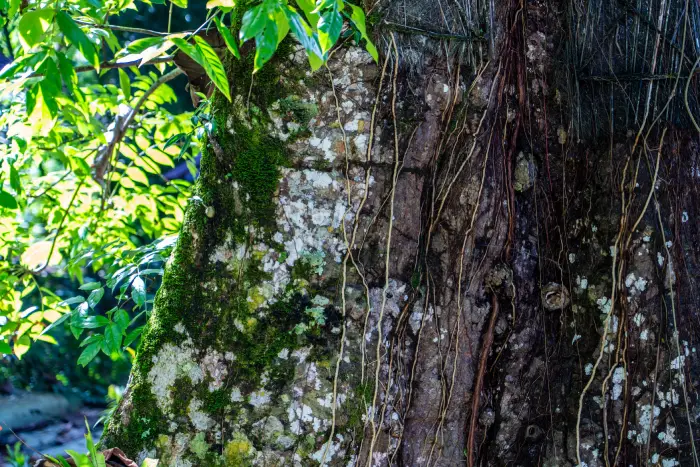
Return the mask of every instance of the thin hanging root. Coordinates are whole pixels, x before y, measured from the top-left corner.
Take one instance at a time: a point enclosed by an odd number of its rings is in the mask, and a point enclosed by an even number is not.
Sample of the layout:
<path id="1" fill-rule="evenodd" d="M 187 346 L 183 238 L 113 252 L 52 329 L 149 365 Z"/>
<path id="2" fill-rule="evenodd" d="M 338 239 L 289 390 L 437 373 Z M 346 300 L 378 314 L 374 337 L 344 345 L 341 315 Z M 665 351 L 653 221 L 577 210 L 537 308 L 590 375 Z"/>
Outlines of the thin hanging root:
<path id="1" fill-rule="evenodd" d="M 399 152 L 398 131 L 396 113 L 397 84 L 399 60 L 398 49 L 395 40 L 394 34 L 391 34 L 391 41 L 394 54 L 394 66 L 392 84 L 392 113 L 394 132 L 394 166 L 392 178 L 392 192 L 389 213 L 389 222 L 387 234 L 385 258 L 385 282 L 382 293 L 382 298 L 377 325 L 377 337 L 375 369 L 374 392 L 370 415 L 372 430 L 372 437 L 367 458 L 367 466 L 371 466 L 372 457 L 378 434 L 377 425 L 374 419 L 374 412 L 377 405 L 377 401 L 379 389 L 381 362 L 382 330 L 382 321 L 385 310 L 390 276 L 391 243 L 394 214 L 395 188 L 398 176 L 399 160 Z M 381 425 L 382 421 L 380 418 L 379 422 Z M 387 399 L 385 396 L 385 403 Z"/>
<path id="2" fill-rule="evenodd" d="M 477 376 L 474 386 L 474 390 L 472 396 L 472 405 L 467 446 L 468 467 L 474 467 L 475 436 L 480 402 L 480 396 L 491 346 L 494 338 L 494 331 L 499 309 L 498 299 L 496 293 L 492 291 L 492 308 L 491 315 L 487 331 L 484 337 Z"/>
<path id="3" fill-rule="evenodd" d="M 370 125 L 370 133 L 368 141 L 368 146 L 366 154 L 366 162 L 371 162 L 371 152 L 373 147 L 374 137 L 374 131 L 376 120 L 376 114 L 378 109 L 385 76 L 389 61 L 390 56 L 388 53 L 384 61 L 371 118 Z M 353 257 L 350 258 L 358 273 L 361 275 L 365 292 L 366 305 L 364 325 L 363 326 L 363 333 L 361 341 L 361 384 L 365 383 L 365 376 L 364 372 L 366 361 L 365 350 L 365 339 L 370 313 L 370 306 L 369 287 L 364 276 L 361 272 Z M 371 171 L 371 166 L 368 165 L 365 171 L 365 178 L 363 198 L 357 212 L 355 225 L 353 231 L 353 237 L 354 239 L 359 225 L 359 215 L 368 197 Z"/>
<path id="4" fill-rule="evenodd" d="M 355 242 L 359 225 L 360 215 L 368 196 L 371 167 L 367 167 L 365 174 L 365 180 L 363 196 L 354 219 L 351 238 L 348 242 L 346 227 L 343 214 L 341 225 L 347 253 L 344 257 L 341 279 L 341 311 L 343 323 L 340 348 L 334 374 L 332 404 L 332 418 L 331 429 L 322 458 L 321 465 L 323 465 L 332 442 L 335 430 L 337 406 L 337 388 L 339 376 L 340 365 L 343 359 L 345 339 L 347 327 L 346 320 L 346 299 L 347 263 L 349 258 L 361 278 L 365 289 L 366 311 L 366 316 L 369 316 L 369 288 L 364 275 L 355 261 L 352 252 Z M 326 66 L 328 72 L 336 106 L 336 115 L 343 137 L 345 160 L 345 174 L 346 192 L 348 207 L 352 207 L 352 197 L 349 176 L 349 166 L 347 137 L 341 120 L 339 99 L 333 81 L 331 70 Z M 366 159 L 370 161 L 371 155 L 375 117 L 383 80 L 388 62 L 388 55 L 383 68 L 376 100 L 374 105 L 370 127 L 370 134 Z M 363 353 L 362 377 L 364 381 L 364 355 Z"/>
<path id="5" fill-rule="evenodd" d="M 631 229 L 629 229 L 627 221 L 630 217 L 630 211 L 633 199 L 632 193 L 628 202 L 625 198 L 625 181 L 631 155 L 627 159 L 623 173 L 623 177 L 620 187 L 622 201 L 620 225 L 613 252 L 613 265 L 612 272 L 613 280 L 611 298 L 611 309 L 606 318 L 598 357 L 593 367 L 589 380 L 582 390 L 579 400 L 576 429 L 576 446 L 577 462 L 581 466 L 580 449 L 580 424 L 584 398 L 594 379 L 599 365 L 603 356 L 611 318 L 614 314 L 617 288 L 622 279 L 622 275 L 625 268 L 625 262 L 621 254 L 623 250 L 628 250 L 632 235 L 643 218 L 648 208 L 651 197 L 655 194 L 655 187 L 658 176 L 661 153 L 666 132 L 664 127 L 660 140 L 655 169 L 649 192 L 642 209 Z M 602 384 L 601 395 L 604 401 L 607 383 L 611 377 L 616 365 L 613 364 Z M 604 458 L 607 466 L 609 463 L 608 442 L 606 435 Z M 635 186 L 639 171 L 638 163 L 631 186 Z M 647 145 L 645 134 L 643 141 L 644 149 Z M 632 155 L 639 141 L 635 140 Z M 619 332 L 617 344 L 619 350 L 620 335 Z M 622 239 L 623 235 L 627 236 L 623 243 Z M 618 326 L 623 326 L 622 320 Z M 620 258 L 619 266 L 616 261 Z M 605 410 L 603 406 L 604 417 L 605 419 Z"/>
<path id="6" fill-rule="evenodd" d="M 343 323 L 342 327 L 340 348 L 338 357 L 336 363 L 333 384 L 331 432 L 328 437 L 320 464 L 324 465 L 325 461 L 335 433 L 337 402 L 337 390 L 340 366 L 343 358 L 346 332 L 347 327 L 346 320 L 346 293 L 347 269 L 347 262 L 348 258 L 351 254 L 354 241 L 354 234 L 352 241 L 348 241 L 346 228 L 343 215 L 341 218 L 341 225 L 346 248 L 346 254 L 343 261 L 343 266 L 341 278 L 341 314 Z M 340 105 L 330 69 L 326 65 L 335 101 L 337 118 L 343 137 L 345 160 L 345 179 L 348 208 L 351 208 L 351 189 L 349 179 L 349 167 L 347 138 L 341 118 L 340 111 Z M 359 217 L 359 210 L 355 220 L 355 226 Z M 353 234 L 357 231 L 355 227 Z"/>
<path id="7" fill-rule="evenodd" d="M 700 134 L 700 126 L 694 117 L 692 111 L 691 113 L 690 107 L 688 101 L 688 92 L 691 80 L 695 73 L 695 69 L 697 68 L 700 63 L 700 55 L 693 65 L 692 69 L 690 71 L 686 84 L 684 91 L 684 102 L 688 115 L 692 122 L 697 132 Z"/>
<path id="8" fill-rule="evenodd" d="M 484 159 L 480 184 L 476 203 L 471 216 L 470 225 L 464 236 L 463 242 L 460 253 L 460 262 L 458 282 L 457 299 L 458 310 L 455 336 L 455 355 L 453 365 L 450 387 L 444 407 L 441 414 L 438 426 L 436 430 L 428 461 L 429 466 L 436 445 L 445 420 L 446 414 L 450 404 L 456 377 L 457 364 L 459 354 L 459 337 L 461 329 L 461 319 L 463 307 L 462 302 L 462 284 L 464 268 L 464 259 L 467 242 L 473 230 L 476 219 L 481 203 L 481 198 L 485 181 L 487 165 L 489 157 L 491 138 L 489 138 Z M 468 350 L 471 358 L 472 350 L 471 342 L 467 342 Z M 470 336 L 467 332 L 467 340 Z"/>
<path id="9" fill-rule="evenodd" d="M 695 466 L 700 467 L 700 463 L 694 439 L 693 426 L 690 414 L 686 384 L 687 379 L 683 373 L 683 365 L 679 363 L 677 370 L 678 370 L 679 379 L 682 385 L 685 409 L 688 425 L 690 442 Z M 679 339 L 678 325 L 673 287 L 673 281 L 669 278 L 668 282 L 670 290 L 671 307 L 673 322 L 673 339 L 676 349 L 676 356 L 680 363 L 682 354 Z M 666 242 L 666 238 L 659 203 L 654 193 L 655 201 L 655 205 L 663 243 L 666 253 L 666 260 L 667 267 L 672 268 L 674 264 L 670 261 L 671 255 Z M 668 273 L 670 277 L 674 272 L 670 269 Z"/>
<path id="10" fill-rule="evenodd" d="M 611 308 L 605 319 L 599 350 L 599 355 L 591 371 L 590 377 L 580 394 L 577 414 L 576 431 L 576 448 L 577 464 L 582 466 L 581 459 L 580 446 L 581 442 L 580 431 L 581 418 L 585 396 L 594 381 L 598 367 L 603 358 L 608 331 L 611 319 L 614 313 L 617 287 L 617 260 L 619 256 L 619 250 L 627 216 L 623 194 L 622 213 L 620 221 L 620 226 L 613 249 L 612 255 L 613 259 L 612 270 L 612 291 L 610 300 Z M 623 171 L 623 178 L 619 190 L 624 191 L 626 171 L 629 164 L 629 157 Z"/>
<path id="11" fill-rule="evenodd" d="M 627 230 L 627 237 L 624 247 L 624 251 L 627 251 L 631 242 L 633 234 L 644 216 L 648 208 L 650 200 L 654 193 L 659 171 L 660 161 L 665 135 L 667 129 L 664 128 L 660 140 L 654 173 L 651 182 L 649 192 L 642 209 L 631 229 Z M 601 399 L 605 402 L 608 381 L 612 378 L 615 368 L 616 370 L 618 358 L 616 356 L 616 363 L 612 365 L 603 381 L 601 388 Z M 607 466 L 609 466 L 609 446 L 607 432 L 607 421 L 604 425 L 605 436 L 604 439 L 604 460 Z M 618 326 L 618 335 L 616 345 L 619 354 L 622 330 L 624 326 L 624 320 L 620 318 Z M 625 261 L 621 260 L 619 268 L 619 277 L 622 277 L 625 269 Z M 639 162 L 635 171 L 635 177 L 630 186 L 635 186 L 638 178 L 639 170 Z M 629 211 L 634 199 L 630 199 L 629 203 L 626 204 L 627 208 L 627 217 L 629 217 Z M 605 418 L 606 412 L 604 403 L 602 409 Z M 643 146 L 646 152 L 647 143 L 645 139 Z M 622 365 L 626 375 L 627 368 L 626 365 Z M 626 416 L 626 405 L 625 407 L 625 418 Z M 622 429 L 624 432 L 624 423 Z"/>
<path id="12" fill-rule="evenodd" d="M 624 385 L 624 392 L 625 396 L 624 403 L 624 407 L 622 423 L 614 460 L 612 465 L 616 466 L 623 444 L 623 440 L 626 432 L 627 420 L 629 412 L 628 407 L 629 384 L 627 374 L 628 363 L 625 357 L 628 347 L 628 335 L 625 331 L 625 346 L 622 352 L 622 364 L 625 372 Z M 622 323 L 620 326 L 620 332 L 622 332 Z"/>
<path id="13" fill-rule="evenodd" d="M 417 361 L 416 357 L 419 352 L 423 330 L 425 325 L 425 320 L 428 314 L 430 295 L 430 279 L 428 275 L 426 278 L 426 287 L 425 300 L 422 313 L 421 322 L 416 340 L 416 347 L 411 368 L 411 377 L 408 383 L 408 387 L 409 389 L 406 406 L 406 414 L 411 407 L 412 399 L 414 378 L 415 376 Z M 401 432 L 398 441 L 398 445 L 400 445 L 403 438 L 403 432 Z M 392 466 L 394 457 L 398 451 L 397 449 L 392 456 Z"/>
<path id="14" fill-rule="evenodd" d="M 481 128 L 489 110 L 496 86 L 497 79 L 500 73 L 500 64 L 499 67 L 494 78 L 490 92 L 488 104 L 481 117 L 474 136 L 474 140 L 468 154 L 463 161 L 453 179 L 448 186 L 446 192 L 442 198 L 436 215 L 431 222 L 428 233 L 429 238 L 427 244 L 429 245 L 430 236 L 435 227 L 436 226 L 445 203 L 454 183 L 459 177 L 459 176 L 466 165 L 472 157 L 478 141 L 478 138 Z"/>

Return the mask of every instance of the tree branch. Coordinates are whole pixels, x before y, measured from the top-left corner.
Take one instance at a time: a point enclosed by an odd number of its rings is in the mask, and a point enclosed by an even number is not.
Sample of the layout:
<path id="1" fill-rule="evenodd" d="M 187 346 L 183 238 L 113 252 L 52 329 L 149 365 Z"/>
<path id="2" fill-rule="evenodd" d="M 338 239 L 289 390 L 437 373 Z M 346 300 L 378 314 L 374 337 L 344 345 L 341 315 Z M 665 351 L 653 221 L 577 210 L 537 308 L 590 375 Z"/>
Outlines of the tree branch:
<path id="1" fill-rule="evenodd" d="M 164 37 L 169 35 L 168 33 L 145 29 L 132 27 L 120 26 L 108 24 L 97 24 L 90 22 L 78 20 L 75 20 L 76 23 L 93 28 L 132 33 L 160 37 Z"/>
<path id="2" fill-rule="evenodd" d="M 125 118 L 117 118 L 110 142 L 101 148 L 96 158 L 93 166 L 94 172 L 94 179 L 101 184 L 104 182 L 104 174 L 106 173 L 111 156 L 116 146 L 120 143 L 129 127 L 142 106 L 153 92 L 161 85 L 175 78 L 184 72 L 181 69 L 177 68 L 162 76 L 150 86 L 139 99 Z"/>

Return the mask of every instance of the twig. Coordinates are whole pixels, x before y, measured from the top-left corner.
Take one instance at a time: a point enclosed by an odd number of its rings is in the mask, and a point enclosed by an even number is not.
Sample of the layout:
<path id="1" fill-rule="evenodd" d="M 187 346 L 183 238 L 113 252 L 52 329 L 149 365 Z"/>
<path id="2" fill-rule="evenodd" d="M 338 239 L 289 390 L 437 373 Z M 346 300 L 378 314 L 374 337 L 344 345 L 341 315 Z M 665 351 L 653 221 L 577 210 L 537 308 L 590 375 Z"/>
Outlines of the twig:
<path id="1" fill-rule="evenodd" d="M 100 70 L 107 69 L 113 69 L 128 68 L 134 66 L 141 66 L 141 58 L 128 61 L 105 62 L 100 65 Z M 174 59 L 173 55 L 166 56 L 155 58 L 145 63 L 148 65 L 153 65 L 161 63 L 171 63 Z M 78 73 L 93 71 L 98 71 L 93 65 L 86 65 L 73 68 L 75 72 Z M 37 72 L 28 76 L 28 78 L 41 77 L 45 74 Z"/>
<path id="2" fill-rule="evenodd" d="M 170 33 L 132 27 L 120 26 L 108 24 L 97 24 L 90 22 L 86 21 L 76 20 L 75 22 L 81 25 L 87 26 L 92 28 L 101 29 L 124 32 L 129 32 L 133 33 L 138 34 L 161 37 L 168 36 Z M 185 33 L 189 33 L 191 31 L 182 31 Z"/>
<path id="3" fill-rule="evenodd" d="M 50 261 L 56 246 L 57 240 L 60 235 L 63 226 L 67 218 L 69 212 L 86 178 L 82 178 L 78 184 L 66 209 L 56 231 L 56 233 L 53 240 L 46 260 L 44 264 L 40 268 L 30 271 L 34 274 L 37 274 L 43 271 L 50 263 Z"/>
<path id="4" fill-rule="evenodd" d="M 130 112 L 124 119 L 117 119 L 110 143 L 103 147 L 95 159 L 94 167 L 95 174 L 94 178 L 101 183 L 115 147 L 123 138 L 128 128 L 134 119 L 141 107 L 152 93 L 161 85 L 173 79 L 183 73 L 181 69 L 177 68 L 162 76 L 156 81 L 151 86 L 139 99 Z"/>

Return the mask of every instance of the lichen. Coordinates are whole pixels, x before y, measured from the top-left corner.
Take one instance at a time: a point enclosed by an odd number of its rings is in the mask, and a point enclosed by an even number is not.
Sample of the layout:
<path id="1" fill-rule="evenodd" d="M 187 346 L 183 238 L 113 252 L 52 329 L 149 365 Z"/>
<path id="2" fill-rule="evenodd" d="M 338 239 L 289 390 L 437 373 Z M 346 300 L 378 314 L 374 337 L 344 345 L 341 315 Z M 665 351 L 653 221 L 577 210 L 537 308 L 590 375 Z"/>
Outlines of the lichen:
<path id="1" fill-rule="evenodd" d="M 345 174 L 332 168 L 292 170 L 292 163 L 299 160 L 301 140 L 317 138 L 314 122 L 324 110 L 317 95 L 302 95 L 297 88 L 300 77 L 291 69 L 281 74 L 274 61 L 255 75 L 249 100 L 251 57 L 236 65 L 226 64 L 235 84 L 233 104 L 216 96 L 213 105 L 215 129 L 202 153 L 200 175 L 195 187 L 196 202 L 189 203 L 177 245 L 168 263 L 136 359 L 128 392 L 117 414 L 107 425 L 103 442 L 132 454 L 155 451 L 166 465 L 252 465 L 260 459 L 278 459 L 301 455 L 303 465 L 328 441 L 308 434 L 329 431 L 334 401 L 338 411 L 362 406 L 342 388 L 333 402 L 331 378 L 339 345 L 341 316 L 328 289 L 328 278 L 333 277 L 346 250 L 340 226 L 353 220 L 352 209 L 364 195 L 364 168 L 351 169 L 351 199 L 347 198 Z M 343 434 L 339 433 L 329 446 L 330 455 L 342 455 Z M 329 153 L 334 162 L 344 151 L 333 137 Z M 355 136 L 364 132 L 363 118 L 352 117 Z M 341 129 L 324 126 L 320 140 Z M 279 125 L 295 137 L 280 137 Z M 282 57 L 291 49 L 284 45 L 277 53 Z M 338 417 L 338 424 L 347 423 L 347 417 Z M 399 309 L 391 301 L 391 314 Z"/>

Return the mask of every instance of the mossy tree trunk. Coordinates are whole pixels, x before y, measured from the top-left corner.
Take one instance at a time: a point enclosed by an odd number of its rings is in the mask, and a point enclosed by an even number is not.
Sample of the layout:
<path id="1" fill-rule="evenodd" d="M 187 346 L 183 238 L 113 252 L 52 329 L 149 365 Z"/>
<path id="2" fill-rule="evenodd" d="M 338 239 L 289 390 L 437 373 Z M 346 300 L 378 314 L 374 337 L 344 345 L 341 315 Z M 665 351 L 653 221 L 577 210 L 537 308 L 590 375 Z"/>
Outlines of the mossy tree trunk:
<path id="1" fill-rule="evenodd" d="M 696 53 L 698 4 L 684 0 L 653 2 L 564 1 L 442 2 L 410 0 L 376 4 L 371 16 L 382 55 L 377 65 L 361 49 L 345 44 L 333 53 L 327 69 L 308 73 L 303 53 L 284 43 L 275 60 L 251 80 L 250 57 L 231 66 L 233 104 L 217 97 L 214 112 L 216 127 L 203 154 L 200 178 L 134 365 L 127 393 L 102 438 L 106 447 L 118 446 L 134 457 L 157 457 L 167 466 L 264 465 L 648 465 L 697 465 L 699 360 L 696 353 L 698 321 L 698 149 L 696 80 L 693 76 Z"/>

